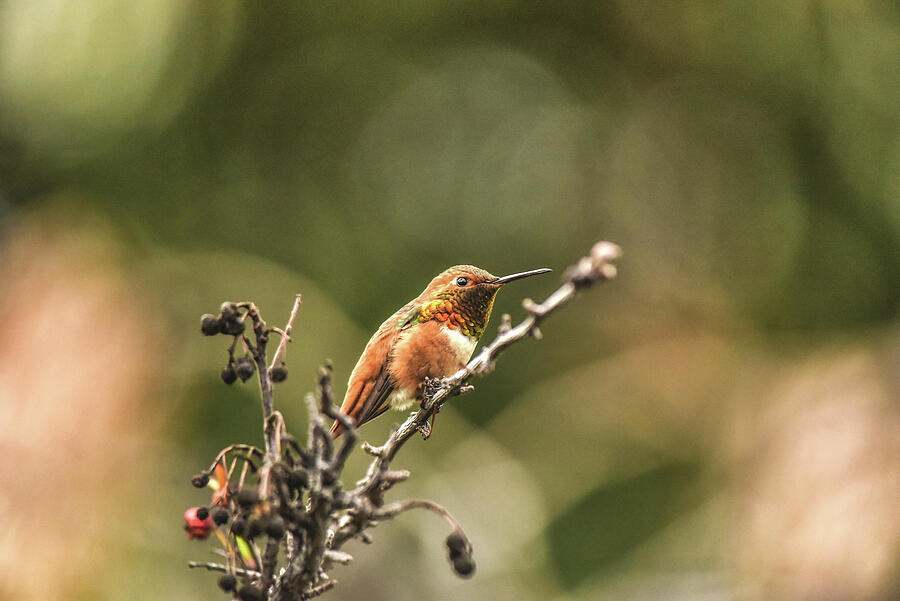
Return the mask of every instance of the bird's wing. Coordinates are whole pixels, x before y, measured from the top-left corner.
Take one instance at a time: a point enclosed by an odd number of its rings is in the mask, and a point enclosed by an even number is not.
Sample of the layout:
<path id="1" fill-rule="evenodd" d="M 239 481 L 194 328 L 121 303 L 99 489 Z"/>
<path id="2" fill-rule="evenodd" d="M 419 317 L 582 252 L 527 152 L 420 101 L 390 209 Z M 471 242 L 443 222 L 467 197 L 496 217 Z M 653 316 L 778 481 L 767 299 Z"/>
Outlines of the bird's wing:
<path id="1" fill-rule="evenodd" d="M 379 374 L 375 381 L 370 383 L 364 389 L 365 394 L 360 397 L 363 401 L 359 416 L 356 421 L 356 426 L 360 425 L 377 417 L 386 411 L 389 407 L 388 398 L 394 390 L 387 368 L 384 368 Z"/>
<path id="2" fill-rule="evenodd" d="M 388 372 L 387 366 L 389 353 L 401 331 L 410 321 L 410 314 L 415 312 L 415 306 L 411 303 L 404 307 L 383 323 L 372 337 L 350 376 L 347 393 L 341 407 L 341 411 L 353 420 L 356 427 L 384 413 L 388 408 L 387 400 L 394 388 L 394 384 Z M 339 436 L 343 429 L 336 420 L 331 429 L 333 437 Z"/>

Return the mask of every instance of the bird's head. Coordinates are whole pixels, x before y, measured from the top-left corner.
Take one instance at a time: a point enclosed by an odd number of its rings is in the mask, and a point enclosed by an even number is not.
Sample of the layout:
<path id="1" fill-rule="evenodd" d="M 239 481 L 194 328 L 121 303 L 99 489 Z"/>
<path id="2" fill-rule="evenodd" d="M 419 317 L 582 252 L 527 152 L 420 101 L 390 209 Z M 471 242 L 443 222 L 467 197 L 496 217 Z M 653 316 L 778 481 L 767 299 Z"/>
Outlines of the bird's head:
<path id="1" fill-rule="evenodd" d="M 459 327 L 462 332 L 476 338 L 481 336 L 489 319 L 496 294 L 503 285 L 519 279 L 552 271 L 545 268 L 521 272 L 501 277 L 495 276 L 483 269 L 469 265 L 457 265 L 447 269 L 433 279 L 420 297 L 422 301 L 419 311 L 420 320 L 438 319 L 446 322 L 449 327 Z"/>

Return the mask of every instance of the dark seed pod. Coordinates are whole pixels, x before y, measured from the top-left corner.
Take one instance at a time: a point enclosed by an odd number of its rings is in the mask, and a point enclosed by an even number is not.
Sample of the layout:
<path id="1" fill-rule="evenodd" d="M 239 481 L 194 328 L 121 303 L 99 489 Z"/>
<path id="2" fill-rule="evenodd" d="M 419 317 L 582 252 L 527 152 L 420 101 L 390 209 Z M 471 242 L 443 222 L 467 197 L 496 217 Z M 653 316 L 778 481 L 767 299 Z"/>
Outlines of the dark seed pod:
<path id="1" fill-rule="evenodd" d="M 322 479 L 322 484 L 326 486 L 332 485 L 337 480 L 337 476 L 333 471 L 329 470 L 324 470 L 321 475 Z"/>
<path id="2" fill-rule="evenodd" d="M 263 527 L 260 521 L 256 519 L 252 519 L 247 526 L 246 537 L 248 540 L 252 540 L 261 534 L 263 530 Z"/>
<path id="3" fill-rule="evenodd" d="M 220 333 L 220 322 L 216 317 L 210 314 L 204 314 L 201 319 L 201 332 L 207 336 L 213 336 Z"/>
<path id="4" fill-rule="evenodd" d="M 229 365 L 221 371 L 221 378 L 226 385 L 230 385 L 234 383 L 237 379 L 237 375 L 235 371 L 231 365 Z"/>
<path id="5" fill-rule="evenodd" d="M 225 301 L 220 307 L 220 317 L 224 319 L 236 319 L 238 316 L 238 311 L 236 306 L 234 303 Z"/>
<path id="6" fill-rule="evenodd" d="M 240 319 L 240 315 L 235 304 L 225 302 L 221 307 L 219 316 L 217 320 L 220 331 L 224 334 L 231 335 L 239 335 L 243 333 L 245 328 L 244 322 Z"/>
<path id="7" fill-rule="evenodd" d="M 206 520 L 209 516 L 209 510 L 205 507 L 199 507 L 196 511 L 196 515 L 197 519 L 202 520 Z"/>
<path id="8" fill-rule="evenodd" d="M 465 578 L 469 577 L 475 572 L 475 564 L 471 557 L 463 556 L 453 560 L 453 569 L 458 576 Z"/>
<path id="9" fill-rule="evenodd" d="M 253 586 L 249 585 L 243 585 L 237 592 L 238 598 L 242 601 L 262 601 L 262 595 L 259 589 Z"/>
<path id="10" fill-rule="evenodd" d="M 232 574 L 224 574 L 218 578 L 218 584 L 219 588 L 226 592 L 231 592 L 235 590 L 237 583 L 236 577 Z"/>
<path id="11" fill-rule="evenodd" d="M 244 356 L 237 361 L 235 365 L 235 373 L 241 380 L 243 382 L 247 381 L 252 376 L 255 371 L 255 365 L 252 359 L 248 356 Z"/>
<path id="12" fill-rule="evenodd" d="M 256 491 L 252 489 L 243 489 L 237 494 L 236 499 L 239 506 L 244 509 L 249 509 L 259 502 L 259 497 Z"/>
<path id="13" fill-rule="evenodd" d="M 245 327 L 244 322 L 238 319 L 228 320 L 228 321 L 220 319 L 218 323 L 220 330 L 224 334 L 235 336 L 243 334 Z"/>
<path id="14" fill-rule="evenodd" d="M 458 532 L 452 532 L 447 538 L 445 543 L 447 547 L 451 552 L 456 551 L 461 553 L 466 550 L 467 544 L 463 535 Z"/>
<path id="15" fill-rule="evenodd" d="M 272 381 L 276 383 L 283 382 L 287 377 L 287 368 L 283 365 L 279 365 L 274 367 L 269 371 L 269 375 Z"/>
<path id="16" fill-rule="evenodd" d="M 273 516 L 266 526 L 266 533 L 270 538 L 279 539 L 284 535 L 285 529 L 284 520 L 278 516 Z"/>
<path id="17" fill-rule="evenodd" d="M 243 537 L 246 531 L 247 527 L 247 523 L 245 519 L 241 517 L 233 519 L 231 527 L 231 531 L 234 535 Z"/>
<path id="18" fill-rule="evenodd" d="M 230 512 L 226 508 L 222 507 L 218 507 L 213 510 L 211 515 L 214 523 L 217 525 L 222 525 L 228 522 L 230 516 Z"/>
<path id="19" fill-rule="evenodd" d="M 192 476 L 191 482 L 194 487 L 201 488 L 205 487 L 209 481 L 209 475 L 205 473 L 200 473 Z"/>

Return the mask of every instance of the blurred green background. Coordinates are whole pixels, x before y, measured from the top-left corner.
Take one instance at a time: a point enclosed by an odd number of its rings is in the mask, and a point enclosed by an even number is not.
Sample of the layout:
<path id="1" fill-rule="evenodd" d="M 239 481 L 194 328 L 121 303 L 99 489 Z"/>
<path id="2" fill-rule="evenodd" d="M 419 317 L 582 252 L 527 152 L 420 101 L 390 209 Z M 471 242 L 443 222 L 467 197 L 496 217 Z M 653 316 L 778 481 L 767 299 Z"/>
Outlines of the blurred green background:
<path id="1" fill-rule="evenodd" d="M 188 481 L 226 443 L 261 440 L 255 387 L 221 385 L 224 343 L 199 336 L 199 316 L 226 300 L 255 300 L 270 324 L 284 324 L 296 291 L 304 299 L 287 359 L 291 375 L 275 399 L 293 429 L 302 433 L 317 364 L 333 359 L 339 394 L 371 331 L 449 264 L 473 263 L 498 274 L 547 266 L 556 274 L 520 282 L 501 293 L 494 311 L 522 318 L 521 297 L 544 298 L 563 270 L 602 238 L 624 247 L 618 280 L 586 293 L 545 325 L 543 342 L 516 345 L 474 392 L 447 405 L 431 441 L 410 443 L 395 464 L 415 474 L 392 494 L 436 499 L 457 515 L 474 542 L 478 573 L 466 582 L 452 576 L 442 545 L 444 524 L 430 515 L 406 515 L 375 530 L 375 544 L 350 546 L 356 562 L 334 572 L 340 583 L 328 599 L 670 600 L 888 599 L 900 594 L 900 326 L 900 10 L 895 3 L 863 0 L 643 2 L 192 2 L 184 0 L 7 0 L 0 3 L 0 299 L 8 324 L 0 341 L 0 509 L 0 597 L 23 599 L 218 599 L 214 575 L 188 571 L 187 559 L 212 560 L 211 543 L 189 542 L 181 529 L 184 508 L 208 501 Z M 393 421 L 385 417 L 362 430 L 373 443 L 385 438 Z M 344 483 L 362 476 L 365 458 L 355 452 Z"/>

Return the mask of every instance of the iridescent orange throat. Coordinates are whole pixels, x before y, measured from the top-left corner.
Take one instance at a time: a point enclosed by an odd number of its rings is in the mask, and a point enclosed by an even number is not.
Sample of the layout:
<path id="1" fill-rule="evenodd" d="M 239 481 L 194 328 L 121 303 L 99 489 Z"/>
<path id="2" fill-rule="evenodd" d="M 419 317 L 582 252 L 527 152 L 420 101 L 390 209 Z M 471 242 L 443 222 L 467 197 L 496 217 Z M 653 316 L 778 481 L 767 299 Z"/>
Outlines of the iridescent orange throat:
<path id="1" fill-rule="evenodd" d="M 451 329 L 459 329 L 464 335 L 479 339 L 485 330 L 490 317 L 494 301 L 499 287 L 491 286 L 480 286 L 465 290 L 449 290 L 438 293 L 435 299 L 427 302 L 419 308 L 414 320 L 419 323 L 431 320 L 438 320 Z"/>

